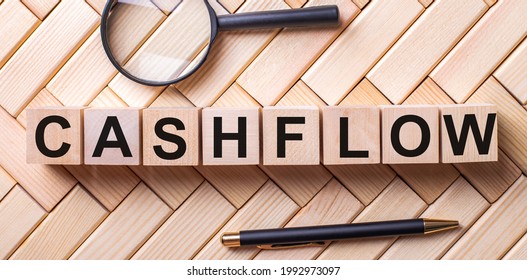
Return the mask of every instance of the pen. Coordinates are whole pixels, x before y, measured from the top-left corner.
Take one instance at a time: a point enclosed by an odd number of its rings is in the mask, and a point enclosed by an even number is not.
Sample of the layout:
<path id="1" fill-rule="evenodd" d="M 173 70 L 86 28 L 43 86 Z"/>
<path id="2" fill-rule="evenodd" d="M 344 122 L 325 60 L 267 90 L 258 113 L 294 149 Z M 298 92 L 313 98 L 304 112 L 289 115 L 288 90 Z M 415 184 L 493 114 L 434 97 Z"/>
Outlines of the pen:
<path id="1" fill-rule="evenodd" d="M 222 235 L 221 240 L 222 244 L 227 247 L 255 246 L 261 249 L 276 249 L 300 247 L 315 246 L 325 246 L 328 241 L 341 240 L 354 238 L 375 237 L 427 234 L 457 228 L 459 225 L 458 221 L 450 220 L 428 219 L 424 218 L 422 219 L 414 219 L 359 223 L 332 225 L 299 227 L 272 229 L 248 230 L 237 232 L 228 232 Z"/>

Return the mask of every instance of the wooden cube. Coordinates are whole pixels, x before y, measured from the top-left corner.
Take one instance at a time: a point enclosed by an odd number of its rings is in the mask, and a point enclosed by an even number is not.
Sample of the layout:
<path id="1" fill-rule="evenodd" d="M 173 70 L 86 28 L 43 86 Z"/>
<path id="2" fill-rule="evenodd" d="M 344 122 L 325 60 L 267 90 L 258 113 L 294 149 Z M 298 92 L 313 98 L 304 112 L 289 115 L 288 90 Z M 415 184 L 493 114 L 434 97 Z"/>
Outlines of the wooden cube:
<path id="1" fill-rule="evenodd" d="M 200 129 L 200 114 L 201 108 L 187 107 L 179 108 L 151 108 L 143 110 L 143 139 L 143 151 L 142 155 L 143 159 L 143 165 L 148 166 L 195 166 L 199 164 L 200 158 L 200 143 L 199 139 Z"/>
<path id="2" fill-rule="evenodd" d="M 499 152 L 498 147 L 498 132 L 497 107 L 493 105 L 480 104 L 482 105 L 446 105 L 440 107 L 441 115 L 441 141 L 442 155 L 441 162 L 446 163 L 473 162 L 478 162 L 497 161 Z"/>
<path id="3" fill-rule="evenodd" d="M 382 160 L 384 164 L 426 163 L 439 163 L 439 106 L 419 105 L 416 106 L 382 106 Z"/>
<path id="4" fill-rule="evenodd" d="M 139 165 L 141 162 L 141 116 L 142 110 L 138 108 L 91 108 L 84 111 L 84 120 L 85 164 L 90 165 Z"/>
<path id="5" fill-rule="evenodd" d="M 260 163 L 260 131 L 259 127 L 260 117 L 260 108 L 254 107 L 252 108 L 205 108 L 202 112 L 202 129 L 203 165 L 256 165 Z"/>
<path id="6" fill-rule="evenodd" d="M 43 107 L 41 108 L 31 108 L 27 110 L 27 140 L 26 159 L 28 163 L 45 164 L 78 165 L 83 164 L 83 108 L 79 107 Z"/>
<path id="7" fill-rule="evenodd" d="M 263 112 L 263 165 L 318 165 L 320 162 L 320 152 L 319 111 L 317 107 L 311 106 L 306 106 L 302 107 L 264 107 Z"/>
<path id="8" fill-rule="evenodd" d="M 327 165 L 358 164 L 375 164 L 381 162 L 380 109 L 376 106 L 332 106 L 323 108 L 323 163 Z"/>

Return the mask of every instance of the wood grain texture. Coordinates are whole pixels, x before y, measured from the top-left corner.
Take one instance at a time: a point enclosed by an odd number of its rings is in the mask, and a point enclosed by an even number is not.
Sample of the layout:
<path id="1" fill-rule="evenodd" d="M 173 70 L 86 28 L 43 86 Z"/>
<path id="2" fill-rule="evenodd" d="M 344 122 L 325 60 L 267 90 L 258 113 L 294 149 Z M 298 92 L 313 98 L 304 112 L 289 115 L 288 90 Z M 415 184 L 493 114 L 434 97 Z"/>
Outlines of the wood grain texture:
<path id="1" fill-rule="evenodd" d="M 75 252 L 69 259 L 129 259 L 150 237 L 172 212 L 170 208 L 160 199 L 144 184 L 139 184 L 130 194 L 104 221 Z"/>
<path id="2" fill-rule="evenodd" d="M 213 105 L 213 107 L 261 107 L 259 103 L 250 96 L 238 83 L 234 82 L 221 96 Z"/>
<path id="3" fill-rule="evenodd" d="M 224 232 L 237 231 L 247 229 L 274 228 L 283 226 L 299 209 L 297 205 L 273 183 L 269 180 L 220 230 L 193 259 L 251 259 L 258 253 L 260 249 L 254 248 L 228 248 L 221 245 L 219 239 Z"/>
<path id="4" fill-rule="evenodd" d="M 452 165 L 446 164 L 399 164 L 397 165 L 391 165 L 394 171 L 427 203 L 432 203 L 459 177 L 460 173 Z"/>
<path id="5" fill-rule="evenodd" d="M 440 106 L 441 118 L 441 163 L 476 162 L 494 162 L 498 160 L 498 132 L 497 107 L 492 104 L 477 104 L 473 105 L 444 105 Z M 468 136 L 463 150 L 461 155 L 455 154 L 451 140 L 452 138 L 459 139 L 462 131 L 462 126 L 466 121 L 469 115 L 475 117 L 481 137 L 476 140 L 474 128 L 470 130 L 472 134 Z M 485 152 L 484 144 L 481 150 L 476 143 L 485 137 L 490 134 L 488 148 Z M 450 134 L 447 127 L 446 117 L 451 118 L 454 129 L 454 133 Z"/>
<path id="6" fill-rule="evenodd" d="M 331 174 L 322 166 L 313 165 L 315 166 L 261 166 L 262 170 L 274 181 L 299 205 L 303 206 L 328 182 L 331 178 Z"/>
<path id="7" fill-rule="evenodd" d="M 498 80 L 523 104 L 527 104 L 527 83 L 524 77 L 523 73 L 527 73 L 527 40 L 524 39 L 523 43 L 518 46 L 514 52 L 506 59 L 496 71 L 493 75 Z"/>
<path id="8" fill-rule="evenodd" d="M 0 156 L 0 165 L 45 209 L 49 211 L 71 190 L 76 183 L 76 179 L 72 176 L 61 166 L 37 165 L 28 165 L 25 160 L 26 156 L 25 145 L 25 130 L 4 110 L 0 108 L 0 131 L 10 131 L 0 138 L 0 148 L 2 156 Z"/>
<path id="9" fill-rule="evenodd" d="M 381 106 L 381 121 L 382 125 L 381 132 L 383 136 L 381 143 L 382 147 L 382 164 L 389 164 L 439 163 L 440 140 L 439 115 L 439 107 L 431 105 L 419 105 L 413 106 L 406 105 L 402 106 Z M 406 116 L 416 116 L 412 119 L 409 118 L 405 119 Z M 412 155 L 410 151 L 419 151 Z M 430 137 L 424 137 L 425 133 Z M 404 150 L 408 154 L 402 154 Z M 394 144 L 398 143 L 398 147 Z M 393 139 L 399 140 L 397 142 Z"/>
<path id="10" fill-rule="evenodd" d="M 431 5 L 434 0 L 419 0 L 420 3 L 426 8 Z"/>
<path id="11" fill-rule="evenodd" d="M 55 7 L 60 1 L 61 0 L 21 0 L 24 5 L 26 5 L 40 20 L 44 20 L 46 17 Z"/>
<path id="12" fill-rule="evenodd" d="M 299 80 L 275 105 L 278 106 L 290 106 L 313 105 L 319 107 L 320 110 L 326 107 L 326 103 L 312 90 L 301 80 Z"/>
<path id="13" fill-rule="evenodd" d="M 40 22 L 36 16 L 30 11 L 18 0 L 9 0 L 0 7 L 0 36 L 2 39 L 2 48 L 0 48 L 0 68 L 4 65 L 11 56 L 31 33 L 36 28 Z"/>
<path id="14" fill-rule="evenodd" d="M 195 107 L 181 92 L 179 92 L 175 87 L 171 86 L 166 88 L 150 106 L 151 107 Z"/>
<path id="15" fill-rule="evenodd" d="M 61 102 L 68 106 L 82 106 L 86 105 L 96 97 L 118 72 L 110 62 L 103 49 L 101 40 L 100 29 L 96 29 L 86 41 L 75 53 L 46 86 Z M 112 49 L 118 61 L 127 61 L 130 56 L 141 42 L 165 19 L 164 15 L 148 1 L 142 0 L 139 2 L 135 1 L 135 3 L 141 3 L 147 7 L 140 10 L 136 8 L 129 8 L 115 9 L 113 16 L 112 29 L 119 32 L 112 32 L 111 43 Z M 77 94 L 75 93 L 82 90 L 83 94 Z M 118 34 L 116 38 L 114 34 Z"/>
<path id="16" fill-rule="evenodd" d="M 200 144 L 200 118 L 202 114 L 201 108 L 184 107 L 178 108 L 150 108 L 142 110 L 142 148 L 142 165 L 147 166 L 168 166 L 172 165 L 193 166 L 200 164 L 200 156 L 203 150 Z M 165 137 L 162 140 L 158 135 L 158 125 L 161 125 L 161 130 L 165 133 L 176 135 L 182 139 L 185 144 L 181 145 L 173 142 Z M 169 157 L 175 156 L 175 159 Z M 161 148 L 161 152 L 157 149 Z"/>
<path id="17" fill-rule="evenodd" d="M 25 239 L 45 216 L 47 215 L 46 211 L 25 192 L 18 184 L 9 193 L 0 203 L 0 224 L 5 225 L 0 228 L 0 237 L 2 241 L 0 244 L 0 259 L 7 259 Z"/>
<path id="18" fill-rule="evenodd" d="M 127 104 L 114 93 L 110 88 L 106 87 L 97 95 L 97 97 L 90 102 L 89 107 L 96 108 L 104 108 L 108 107 L 121 108 L 127 107 Z"/>
<path id="19" fill-rule="evenodd" d="M 237 208 L 242 207 L 247 201 L 268 179 L 265 173 L 259 168 L 255 166 L 200 166 L 196 169 L 222 194 Z M 242 89 L 237 83 L 233 83 L 225 92 L 212 106 L 216 108 L 242 107 L 249 108 L 259 107 L 259 104 Z"/>
<path id="20" fill-rule="evenodd" d="M 454 166 L 489 202 L 493 202 L 520 176 L 521 172 L 511 161 L 506 154 L 500 151 L 497 162 L 473 163 L 463 164 L 455 164 Z M 409 178 L 404 179 L 428 202 L 432 202 L 428 198 L 434 199 L 448 187 L 453 180 L 457 177 L 455 170 L 452 170 L 451 165 L 440 164 L 438 165 L 421 165 L 422 170 L 432 172 L 436 169 L 437 174 L 445 174 L 445 176 L 437 179 L 446 179 L 450 177 L 452 181 L 447 180 L 443 180 L 444 183 L 438 182 L 428 185 L 419 186 L 409 182 Z M 404 104 L 454 104 L 454 101 L 430 78 L 428 78 L 405 100 Z M 400 176 L 407 177 L 401 172 L 403 170 L 398 170 Z M 432 196 L 424 195 L 429 192 Z M 412 173 L 417 175 L 419 173 Z"/>
<path id="21" fill-rule="evenodd" d="M 193 168 L 189 167 L 155 167 L 137 166 L 132 168 L 133 172 L 139 176 L 160 198 L 174 210 L 178 208 L 189 196 L 204 181 L 203 177 Z"/>
<path id="22" fill-rule="evenodd" d="M 320 155 L 319 112 L 317 107 L 310 106 L 280 107 L 268 106 L 262 110 L 263 165 L 316 165 L 320 163 Z M 285 133 L 292 134 L 301 134 L 302 138 L 298 141 L 285 141 L 286 148 L 280 154 L 278 143 L 279 128 L 278 123 L 281 118 L 300 118 L 300 123 L 289 123 L 292 121 L 287 121 L 288 125 L 285 125 Z"/>
<path id="23" fill-rule="evenodd" d="M 326 106 L 322 112 L 322 132 L 323 136 L 322 143 L 323 164 L 327 165 L 360 164 L 379 164 L 381 161 L 381 147 L 380 108 L 372 106 Z"/>
<path id="24" fill-rule="evenodd" d="M 68 166 L 67 169 L 96 199 L 109 210 L 113 211 L 117 206 L 132 190 L 141 180 L 125 166 L 91 166 L 83 165 L 81 166 Z"/>
<path id="25" fill-rule="evenodd" d="M 295 201 L 298 205 L 303 206 L 331 179 L 331 175 L 322 165 L 304 166 L 289 166 L 262 166 L 261 168 Z M 319 109 L 324 107 L 324 102 L 310 89 L 302 82 L 296 83 L 277 104 L 277 106 L 301 106 L 306 105 L 319 107 Z"/>
<path id="26" fill-rule="evenodd" d="M 27 123 L 26 113 L 28 109 L 35 108 L 51 106 L 62 106 L 62 103 L 55 98 L 48 90 L 44 88 L 37 94 L 18 116 L 16 119 L 24 128 L 26 127 Z"/>
<path id="27" fill-rule="evenodd" d="M 59 164 L 66 165 L 78 165 L 83 164 L 83 108 L 77 107 L 41 107 L 37 108 L 28 109 L 27 114 L 26 151 L 26 162 L 32 164 L 42 164 L 55 165 Z M 65 120 L 67 125 L 52 123 L 46 126 L 42 136 L 44 142 L 47 149 L 53 151 L 67 147 L 67 151 L 61 157 L 50 157 L 41 152 L 37 145 L 36 139 L 37 135 L 37 129 L 44 120 L 51 116 L 56 116 Z"/>
<path id="28" fill-rule="evenodd" d="M 515 100 L 499 82 L 491 76 L 470 98 L 466 103 L 486 103 L 495 104 L 498 108 L 498 123 L 499 129 L 498 140 L 499 146 L 515 163 L 525 173 L 527 173 L 527 142 L 523 140 L 527 138 L 527 111 L 519 104 Z"/>
<path id="29" fill-rule="evenodd" d="M 366 77 L 339 103 L 340 106 L 353 105 L 371 105 L 375 106 L 380 105 L 391 105 L 391 102 L 370 82 Z"/>
<path id="30" fill-rule="evenodd" d="M 155 233 L 137 252 L 132 259 L 189 259 L 193 257 L 210 238 L 214 236 L 222 225 L 234 214 L 236 209 L 209 184 L 205 182 L 181 206 Z M 219 243 L 218 239 L 214 241 Z"/>
<path id="31" fill-rule="evenodd" d="M 210 20 L 207 9 L 202 1 L 182 1 L 176 7 L 154 32 L 140 47 L 129 60 L 122 66 L 133 75 L 141 79 L 157 82 L 164 82 L 171 81 L 182 75 L 193 59 L 204 49 L 208 48 L 208 42 L 210 38 Z M 138 107 L 150 105 L 166 87 L 162 86 L 156 87 L 145 86 L 131 80 L 120 73 L 108 84 L 128 105 Z M 173 34 L 178 34 L 178 40 L 173 40 Z M 158 66 L 163 63 L 163 67 Z"/>
<path id="32" fill-rule="evenodd" d="M 467 232 L 446 254 L 442 259 L 497 259 L 503 257 L 514 243 L 520 239 L 527 230 L 526 208 L 527 204 L 527 178 L 523 175 L 505 193 L 501 198 L 497 200 Z M 499 236 L 498 240 L 495 236 Z"/>
<path id="33" fill-rule="evenodd" d="M 352 0 L 355 4 L 356 5 L 361 9 L 365 6 L 371 1 L 369 0 Z"/>
<path id="34" fill-rule="evenodd" d="M 459 172 L 450 164 L 410 164 L 408 165 L 392 165 L 392 167 L 402 179 L 415 190 L 426 203 L 431 203 L 441 195 L 459 176 Z M 430 105 L 449 104 L 454 102 L 428 77 L 410 96 L 403 104 L 408 105 L 421 105 L 426 104 Z"/>
<path id="35" fill-rule="evenodd" d="M 487 209 L 490 205 L 465 179 L 459 178 L 435 202 L 428 207 L 421 217 L 425 218 L 429 217 L 458 220 L 460 224 L 459 228 L 454 230 L 428 235 L 401 237 L 382 255 L 381 259 L 407 259 L 411 260 L 420 259 L 439 259 L 472 225 Z"/>
<path id="36" fill-rule="evenodd" d="M 305 7 L 324 5 L 337 5 L 339 8 L 339 26 L 334 28 L 325 28 L 298 30 L 300 29 L 286 29 L 279 33 L 271 42 L 252 62 L 242 74 L 238 77 L 237 82 L 261 104 L 265 106 L 275 104 L 296 82 L 312 63 L 313 58 L 318 57 L 329 45 L 350 23 L 360 11 L 351 1 L 343 0 L 313 0 L 308 2 Z M 288 68 L 288 71 L 284 72 L 279 70 Z"/>
<path id="37" fill-rule="evenodd" d="M 497 162 L 475 163 L 465 163 L 455 164 L 455 166 L 464 177 L 491 203 L 495 202 L 522 174 L 521 171 L 502 150 L 499 150 L 498 160 Z"/>
<path id="38" fill-rule="evenodd" d="M 406 0 L 402 1 L 372 1 L 342 33 L 311 67 L 302 78 L 316 93 L 330 105 L 338 104 L 353 87 L 360 82 L 363 77 L 375 64 L 388 49 L 421 13 L 425 9 L 415 0 Z"/>
<path id="39" fill-rule="evenodd" d="M 238 31 L 225 33 L 218 37 L 210 51 L 207 61 L 200 69 L 190 77 L 176 86 L 193 104 L 204 107 L 209 106 L 235 81 L 237 77 L 258 54 L 271 40 L 278 32 L 278 30 L 264 30 L 260 31 Z M 289 7 L 281 0 L 259 1 L 249 0 L 237 10 L 238 13 L 245 12 L 284 9 Z"/>
<path id="40" fill-rule="evenodd" d="M 244 0 L 218 0 L 219 3 L 226 9 L 231 13 L 233 13 L 246 1 Z"/>
<path id="41" fill-rule="evenodd" d="M 261 162 L 260 137 L 260 123 L 261 115 L 260 108 L 255 107 L 253 108 L 234 107 L 228 108 L 209 108 L 203 108 L 201 116 L 202 140 L 202 159 L 203 165 L 257 165 Z M 241 146 L 245 146 L 245 149 L 240 149 Z M 217 128 L 221 128 L 217 134 Z M 222 153 L 217 155 L 218 150 Z M 220 139 L 219 144 L 215 142 Z"/>
<path id="42" fill-rule="evenodd" d="M 365 208 L 353 222 L 355 223 L 362 222 L 389 220 L 418 217 L 427 206 L 401 179 L 395 179 L 370 205 Z M 358 239 L 334 242 L 316 259 L 377 259 L 385 252 L 396 239 L 395 237 L 384 237 L 386 238 L 366 239 Z M 385 203 L 388 201 L 397 201 L 397 203 Z"/>
<path id="43" fill-rule="evenodd" d="M 13 254 L 9 259 L 67 259 L 95 229 L 106 216 L 108 212 L 78 184 L 66 197 L 42 222 L 25 241 Z"/>
<path id="44" fill-rule="evenodd" d="M 346 28 L 326 41 L 312 34 L 328 34 L 320 29 L 299 29 L 220 32 L 207 61 L 197 73 L 182 83 L 167 87 L 153 88 L 122 82 L 123 91 L 114 92 L 108 85 L 117 74 L 102 49 L 98 24 L 106 0 L 62 0 L 42 21 L 20 0 L 0 0 L 0 39 L 0 72 L 14 65 L 25 66 L 9 77 L 16 88 L 2 83 L 0 118 L 0 195 L 0 249 L 8 259 L 17 249 L 40 258 L 44 247 L 54 242 L 68 244 L 58 249 L 62 258 L 69 258 L 81 245 L 85 255 L 93 245 L 109 248 L 121 258 L 145 259 L 286 258 L 324 258 L 324 247 L 274 252 L 252 248 L 224 251 L 217 239 L 225 232 L 254 227 L 265 228 L 308 224 L 349 222 L 360 213 L 377 217 L 366 220 L 432 216 L 461 219 L 463 227 L 459 230 L 423 237 L 365 240 L 366 249 L 355 250 L 352 258 L 429 259 L 441 258 L 448 250 L 471 252 L 467 258 L 526 258 L 527 228 L 508 230 L 514 223 L 524 225 L 524 202 L 517 202 L 510 191 L 520 189 L 512 185 L 527 172 L 525 140 L 527 109 L 521 88 L 524 75 L 525 31 L 522 11 L 524 2 L 487 0 L 454 1 L 406 0 L 395 1 L 331 0 L 360 8 L 360 12 Z M 422 44 L 404 46 L 416 50 L 402 67 L 410 72 L 426 68 L 423 78 L 415 84 L 414 77 L 402 86 L 412 88 L 404 104 L 452 104 L 456 103 L 429 74 L 447 62 L 454 70 L 440 70 L 465 88 L 472 104 L 491 103 L 498 105 L 499 123 L 500 150 L 497 162 L 419 165 L 272 166 L 162 167 L 88 166 L 50 167 L 25 163 L 24 132 L 27 108 L 48 106 L 83 105 L 116 109 L 136 104 L 142 107 L 190 107 L 200 106 L 251 108 L 262 106 L 238 82 L 253 69 L 268 68 L 271 60 L 280 64 L 275 73 L 262 72 L 262 77 L 277 75 L 276 83 L 286 90 L 273 105 L 286 106 L 312 105 L 321 110 L 328 105 L 392 105 L 385 90 L 380 91 L 365 75 L 410 33 L 440 4 L 448 11 L 442 19 L 448 27 L 459 23 L 459 6 L 477 3 L 468 15 L 474 17 L 478 7 L 489 6 L 480 18 L 467 25 L 467 34 L 458 37 L 443 26 L 425 30 L 421 39 L 432 38 Z M 137 44 L 156 29 L 180 1 L 137 0 L 154 9 L 135 14 L 136 20 L 126 20 L 127 9 L 113 9 L 113 16 L 121 12 L 120 29 L 118 56 L 126 61 L 136 52 Z M 217 14 L 296 8 L 329 0 L 208 0 Z M 311 35 L 304 45 L 292 40 L 290 46 L 275 47 L 286 34 L 294 34 L 296 38 Z M 43 227 L 50 228 L 46 208 L 53 213 L 62 208 L 61 223 L 44 232 Z M 134 223 L 127 217 L 156 216 L 153 220 L 135 220 L 156 223 L 133 231 Z M 84 202 L 74 204 L 67 194 L 78 181 Z M 279 88 L 272 79 L 265 84 L 254 74 L 247 84 L 261 84 L 264 89 Z M 20 112 L 10 116 L 5 97 L 20 102 Z M 76 215 L 85 204 L 91 205 L 90 216 Z M 477 221 L 489 204 L 493 204 L 485 222 Z M 348 258 L 345 244 L 333 258 Z M 100 258 L 109 251 L 89 251 L 91 258 Z M 326 258 L 331 258 L 331 252 L 346 242 L 329 246 Z M 393 185 L 401 181 L 408 185 L 394 192 Z M 176 211 L 162 223 L 158 215 Z M 114 246 L 129 239 L 122 249 L 113 250 Z M 402 80 L 407 80 L 404 71 L 396 71 Z M 162 213 L 152 213 L 157 206 L 162 206 Z M 149 195 L 136 196 L 140 188 Z M 31 238 L 32 250 L 24 249 Z M 114 228 L 113 224 L 124 224 L 124 229 Z M 227 223 L 236 224 L 235 228 L 224 228 Z M 499 210 L 508 213 L 497 218 Z M 274 184 L 270 191 L 264 183 Z M 24 0 L 53 2 L 58 0 Z M 448 58 L 455 52 L 458 59 Z M 38 241 L 30 235 L 39 234 Z"/>
<path id="45" fill-rule="evenodd" d="M 138 165 L 142 163 L 142 133 L 141 129 L 142 117 L 142 109 L 138 108 L 127 107 L 116 110 L 108 108 L 89 108 L 84 110 L 84 163 L 87 165 Z M 111 147 L 100 149 L 100 154 L 96 154 L 96 149 L 100 141 L 119 141 L 126 144 L 115 148 Z M 110 129 L 105 136 L 104 132 L 108 123 Z M 117 123 L 108 122 L 114 117 Z M 119 137 L 117 133 L 119 127 L 120 132 Z"/>
<path id="46" fill-rule="evenodd" d="M 399 104 L 405 100 L 408 96 L 433 69 L 449 51 L 488 8 L 482 0 L 461 1 L 443 0 L 438 0 L 433 3 L 367 75 L 368 79 L 394 103 Z"/>
<path id="47" fill-rule="evenodd" d="M 513 246 L 511 249 L 503 258 L 505 260 L 526 260 L 527 258 L 527 235 L 523 235 L 525 236 Z"/>
<path id="48" fill-rule="evenodd" d="M 0 201 L 3 199 L 6 194 L 10 191 L 13 186 L 15 186 L 16 182 L 0 165 Z"/>
<path id="49" fill-rule="evenodd" d="M 242 207 L 247 201 L 268 180 L 268 176 L 260 169 L 254 166 L 238 166 L 234 167 L 228 166 L 200 166 L 196 169 L 221 193 L 237 208 Z"/>
<path id="50" fill-rule="evenodd" d="M 432 79 L 454 99 L 458 103 L 463 102 L 477 89 L 525 36 L 527 33 L 527 22 L 519 19 L 524 17 L 524 12 L 527 8 L 527 2 L 520 0 L 512 0 L 510 1 L 500 1 L 490 9 L 488 13 L 482 18 L 438 66 L 431 74 Z M 470 67 L 463 67 L 463 65 L 470 65 Z"/>
<path id="51" fill-rule="evenodd" d="M 62 1 L 41 25 L 32 34 L 0 71 L 0 104 L 13 116 L 17 116 L 21 111 L 52 77 L 76 48 L 87 38 L 95 28 L 99 20 L 97 13 L 82 0 Z"/>
<path id="52" fill-rule="evenodd" d="M 343 186 L 337 181 L 333 179 L 304 207 L 289 221 L 285 227 L 295 227 L 319 225 L 341 224 L 348 223 L 363 209 L 363 205 Z M 289 259 L 293 260 L 308 259 L 313 259 L 323 251 L 325 247 L 309 247 L 307 248 L 301 248 L 278 250 L 263 250 L 253 259 L 260 260 L 272 260 Z"/>
<path id="53" fill-rule="evenodd" d="M 389 184 L 395 178 L 396 174 L 388 165 L 374 164 L 376 165 L 355 165 L 327 166 L 328 170 L 343 184 L 365 205 L 369 205 Z"/>

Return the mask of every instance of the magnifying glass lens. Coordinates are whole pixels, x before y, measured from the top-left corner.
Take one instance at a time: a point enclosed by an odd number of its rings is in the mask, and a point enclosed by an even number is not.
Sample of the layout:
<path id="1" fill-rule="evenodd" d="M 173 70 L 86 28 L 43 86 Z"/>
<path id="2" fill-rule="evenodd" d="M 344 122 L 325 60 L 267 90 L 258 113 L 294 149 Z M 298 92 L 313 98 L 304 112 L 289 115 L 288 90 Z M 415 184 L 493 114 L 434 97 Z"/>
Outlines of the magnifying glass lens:
<path id="1" fill-rule="evenodd" d="M 114 6 L 108 19 L 108 36 L 109 46 L 114 56 L 115 61 L 132 77 L 150 84 L 154 83 L 165 84 L 176 81 L 192 73 L 206 55 L 210 46 L 211 26 L 209 11 L 204 1 L 192 0 L 183 0 L 179 1 L 169 0 L 119 0 Z"/>

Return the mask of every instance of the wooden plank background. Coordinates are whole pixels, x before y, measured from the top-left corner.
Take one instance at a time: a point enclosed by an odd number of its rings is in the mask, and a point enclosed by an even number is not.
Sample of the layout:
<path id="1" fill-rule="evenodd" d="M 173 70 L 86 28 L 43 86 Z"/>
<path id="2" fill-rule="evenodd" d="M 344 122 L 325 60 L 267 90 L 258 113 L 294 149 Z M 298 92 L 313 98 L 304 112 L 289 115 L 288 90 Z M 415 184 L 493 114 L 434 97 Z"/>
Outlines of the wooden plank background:
<path id="1" fill-rule="evenodd" d="M 98 26 L 105 0 L 0 0 L 0 209 L 0 258 L 10 259 L 523 259 L 527 258 L 527 22 L 527 0 L 400 0 L 210 0 L 218 14 L 336 4 L 341 8 L 341 23 L 338 28 L 306 30 L 293 29 L 220 33 L 207 61 L 199 71 L 182 83 L 167 87 L 145 87 L 127 80 L 114 69 L 103 53 Z M 50 105 L 105 107 L 146 107 L 195 106 L 230 107 L 369 104 L 451 104 L 464 103 L 496 103 L 499 111 L 499 162 L 471 164 L 309 166 L 125 167 L 27 165 L 25 161 L 25 108 Z M 460 219 L 460 229 L 431 236 L 388 238 L 334 242 L 326 247 L 265 251 L 254 248 L 228 249 L 220 246 L 219 237 L 224 231 L 233 230 L 368 221 L 414 217 L 427 217 Z M 161 8 L 129 27 L 145 34 L 167 16 L 162 1 L 151 1 Z"/>

